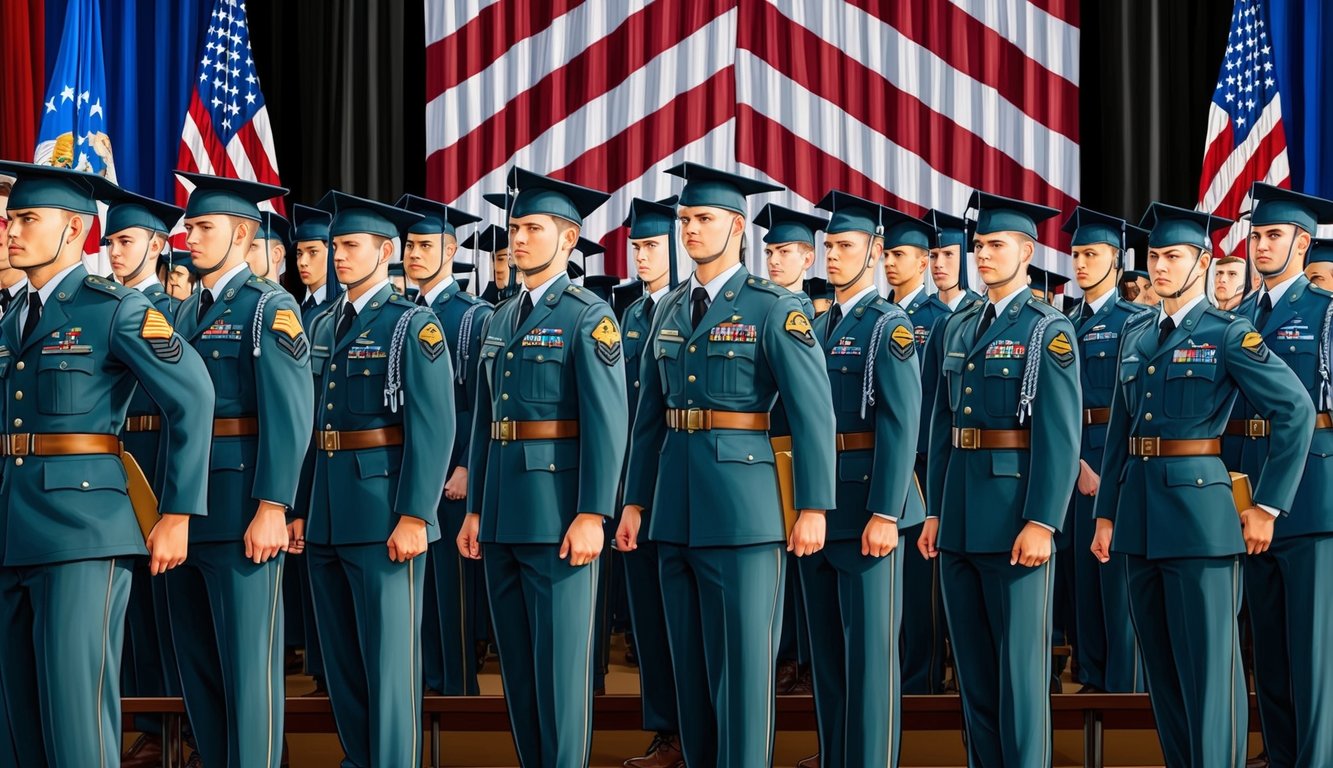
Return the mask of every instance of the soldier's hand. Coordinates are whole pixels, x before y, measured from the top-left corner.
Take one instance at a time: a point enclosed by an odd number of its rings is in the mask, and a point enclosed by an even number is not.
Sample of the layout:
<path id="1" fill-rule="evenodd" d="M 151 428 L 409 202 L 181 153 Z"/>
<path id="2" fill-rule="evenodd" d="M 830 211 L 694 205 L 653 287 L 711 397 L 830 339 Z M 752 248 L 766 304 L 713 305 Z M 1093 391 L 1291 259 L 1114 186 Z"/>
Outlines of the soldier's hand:
<path id="1" fill-rule="evenodd" d="M 481 559 L 481 546 L 479 540 L 479 515 L 475 513 L 467 513 L 456 539 L 456 543 L 461 556 L 474 560 Z"/>
<path id="2" fill-rule="evenodd" d="M 1051 556 L 1053 532 L 1035 523 L 1028 521 L 1020 532 L 1015 541 L 1011 554 L 1011 565 L 1021 564 L 1026 567 L 1035 567 L 1045 564 Z"/>
<path id="3" fill-rule="evenodd" d="M 862 541 L 862 555 L 880 558 L 891 554 L 899 544 L 899 534 L 897 522 L 877 515 L 872 515 L 863 532 Z"/>
<path id="4" fill-rule="evenodd" d="M 1095 522 L 1095 531 L 1090 550 L 1100 563 L 1106 564 L 1110 559 L 1110 548 L 1113 530 L 1113 521 L 1103 518 L 1098 518 Z"/>
<path id="5" fill-rule="evenodd" d="M 604 546 L 603 516 L 587 513 L 580 513 L 571 524 L 563 540 L 559 554 L 560 559 L 568 559 L 571 566 L 575 567 L 588 564 L 597 558 Z"/>
<path id="6" fill-rule="evenodd" d="M 163 514 L 149 533 L 146 544 L 150 557 L 150 574 L 156 576 L 182 564 L 187 557 L 189 516 L 182 514 Z"/>
<path id="7" fill-rule="evenodd" d="M 806 509 L 801 511 L 792 530 L 788 543 L 787 551 L 792 552 L 799 558 L 819 551 L 824 547 L 826 532 L 826 519 L 823 511 Z"/>
<path id="8" fill-rule="evenodd" d="M 935 517 L 930 517 L 925 520 L 922 530 L 917 543 L 918 549 L 922 556 L 927 559 L 932 559 L 938 556 L 938 551 L 936 547 L 939 524 L 939 519 Z"/>
<path id="9" fill-rule="evenodd" d="M 288 525 L 288 537 L 289 543 L 285 550 L 289 554 L 298 555 L 303 553 L 305 544 L 304 534 L 305 518 L 294 518 Z"/>
<path id="10" fill-rule="evenodd" d="M 1098 491 L 1100 483 L 1100 477 L 1085 460 L 1080 459 L 1079 463 L 1080 467 L 1077 482 L 1077 488 L 1080 493 L 1087 496 L 1095 496 Z"/>
<path id="11" fill-rule="evenodd" d="M 453 500 L 460 500 L 466 498 L 467 494 L 468 474 L 468 470 L 464 467 L 460 467 L 456 467 L 445 485 L 444 492 L 446 499 Z"/>
<path id="12" fill-rule="evenodd" d="M 616 533 L 615 545 L 618 550 L 624 552 L 632 551 L 637 548 L 637 540 L 641 524 L 642 507 L 637 505 L 624 505 L 621 520 Z"/>
<path id="13" fill-rule="evenodd" d="M 425 552 L 428 545 L 426 520 L 401 514 L 399 519 L 387 542 L 388 556 L 391 561 L 403 563 Z"/>
<path id="14" fill-rule="evenodd" d="M 1267 551 L 1271 544 L 1276 520 L 1275 516 L 1258 507 L 1249 507 L 1241 512 L 1240 519 L 1247 552 L 1251 555 L 1261 554 Z"/>
<path id="15" fill-rule="evenodd" d="M 245 557 L 256 564 L 261 564 L 277 556 L 279 552 L 285 551 L 289 545 L 285 506 L 267 501 L 260 501 L 259 506 L 244 535 Z"/>

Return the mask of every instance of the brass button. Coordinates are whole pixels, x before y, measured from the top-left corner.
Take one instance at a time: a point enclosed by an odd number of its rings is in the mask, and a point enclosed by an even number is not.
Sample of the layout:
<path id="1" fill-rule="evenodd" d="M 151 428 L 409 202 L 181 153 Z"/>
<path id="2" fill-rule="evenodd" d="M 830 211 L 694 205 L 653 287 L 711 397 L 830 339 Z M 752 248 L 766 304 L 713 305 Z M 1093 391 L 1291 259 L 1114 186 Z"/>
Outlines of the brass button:
<path id="1" fill-rule="evenodd" d="M 367 377 L 371 375 L 371 373 L 369 369 L 363 369 L 363 376 Z"/>
<path id="2" fill-rule="evenodd" d="M 329 365 L 330 371 L 335 371 L 337 370 L 337 366 L 336 362 Z"/>
<path id="3" fill-rule="evenodd" d="M 1098 357 L 1103 358 L 1107 355 L 1106 354 L 1103 350 L 1102 352 L 1099 352 Z"/>
<path id="4" fill-rule="evenodd" d="M 1148 399 L 1150 399 L 1152 397 L 1152 393 L 1150 392 L 1146 392 L 1145 394 L 1145 398 Z"/>
<path id="5" fill-rule="evenodd" d="M 969 386 L 966 386 L 964 390 L 965 395 L 966 394 L 972 394 L 973 392 L 973 388 Z"/>
<path id="6" fill-rule="evenodd" d="M 753 455 L 751 454 L 749 455 L 747 455 L 747 461 L 753 461 L 754 459 Z"/>
<path id="7" fill-rule="evenodd" d="M 695 353 L 697 349 L 696 345 L 690 345 L 689 349 L 687 350 L 691 353 Z"/>
<path id="8" fill-rule="evenodd" d="M 23 392 L 21 391 L 16 391 L 15 394 L 15 400 L 22 400 L 23 398 Z"/>
<path id="9" fill-rule="evenodd" d="M 544 355 L 539 354 L 535 357 L 537 361 L 543 361 L 544 359 Z"/>
<path id="10" fill-rule="evenodd" d="M 336 388 L 336 383 L 334 382 L 330 382 L 328 386 L 329 389 L 332 390 Z"/>
<path id="11" fill-rule="evenodd" d="M 1144 417 L 1145 421 L 1151 421 L 1153 418 L 1153 414 L 1151 413 L 1146 413 Z"/>
<path id="12" fill-rule="evenodd" d="M 1192 377 L 1193 373 L 1192 369 L 1187 369 L 1186 374 L 1187 377 Z"/>
<path id="13" fill-rule="evenodd" d="M 506 359 L 512 359 L 513 357 L 513 352 L 511 351 L 506 353 Z"/>
<path id="14" fill-rule="evenodd" d="M 1003 368 L 1002 369 L 1002 374 L 1004 375 L 1008 375 L 1009 373 L 1009 368 L 1005 367 Z"/>
<path id="15" fill-rule="evenodd" d="M 696 382 L 697 378 L 695 375 L 692 374 L 687 377 L 687 381 L 691 383 L 692 383 Z"/>
<path id="16" fill-rule="evenodd" d="M 501 395 L 501 399 L 506 401 L 509 399 L 509 395 L 506 393 L 502 393 Z"/>
<path id="17" fill-rule="evenodd" d="M 1150 365 L 1147 369 L 1147 373 L 1150 375 L 1155 374 L 1156 369 L 1155 366 Z"/>
<path id="18" fill-rule="evenodd" d="M 82 481 L 80 485 L 80 487 L 85 489 L 90 487 L 88 486 L 90 485 L 88 481 Z"/>
<path id="19" fill-rule="evenodd" d="M 327 410 L 331 411 L 335 408 L 333 403 L 329 403 L 325 406 Z"/>
<path id="20" fill-rule="evenodd" d="M 20 457 L 15 459 L 15 465 L 18 466 L 22 466 L 24 463 L 24 459 Z"/>
<path id="21" fill-rule="evenodd" d="M 211 354 L 212 358 L 216 359 L 220 357 L 219 351 L 217 350 L 213 350 Z"/>
<path id="22" fill-rule="evenodd" d="M 16 369 L 20 371 L 24 370 L 26 364 L 22 361 L 18 361 L 16 365 Z"/>
<path id="23" fill-rule="evenodd" d="M 554 464 L 550 464 L 549 466 L 549 470 L 553 472 L 556 468 Z"/>
<path id="24" fill-rule="evenodd" d="M 13 426 L 17 428 L 22 426 L 23 422 L 21 418 L 17 418 L 13 420 Z"/>
<path id="25" fill-rule="evenodd" d="M 734 357 L 734 350 L 729 350 L 727 353 L 727 357 L 731 358 Z"/>
<path id="26" fill-rule="evenodd" d="M 635 381 L 634 380 L 633 385 L 635 388 L 639 388 L 640 387 L 640 383 L 639 381 Z"/>
<path id="27" fill-rule="evenodd" d="M 973 409 L 969 406 L 965 406 L 963 410 L 964 415 L 965 414 L 971 414 L 972 410 Z"/>
<path id="28" fill-rule="evenodd" d="M 334 456 L 334 452 L 328 450 L 327 455 L 330 459 L 331 458 Z"/>
<path id="29" fill-rule="evenodd" d="M 975 368 L 975 364 L 973 363 L 968 363 L 967 368 L 968 371 L 973 371 Z"/>
<path id="30" fill-rule="evenodd" d="M 1202 478 L 1196 478 L 1196 485 L 1200 486 L 1204 484 Z"/>
<path id="31" fill-rule="evenodd" d="M 506 370 L 504 373 L 504 377 L 510 377 L 511 375 L 511 371 Z"/>
<path id="32" fill-rule="evenodd" d="M 848 371 L 847 367 L 843 366 L 840 370 L 841 373 L 847 373 Z"/>

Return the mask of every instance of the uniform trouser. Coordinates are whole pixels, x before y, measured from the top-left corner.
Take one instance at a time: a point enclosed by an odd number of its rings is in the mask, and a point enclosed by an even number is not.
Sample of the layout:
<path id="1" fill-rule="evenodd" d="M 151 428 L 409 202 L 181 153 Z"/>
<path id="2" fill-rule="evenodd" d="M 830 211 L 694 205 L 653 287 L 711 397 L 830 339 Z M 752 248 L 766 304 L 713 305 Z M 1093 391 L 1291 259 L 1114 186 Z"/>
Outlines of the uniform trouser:
<path id="1" fill-rule="evenodd" d="M 154 697 L 166 695 L 160 638 L 157 625 L 166 621 L 164 614 L 159 622 L 157 615 L 157 605 L 147 559 L 137 557 L 132 567 L 132 582 L 126 615 L 124 651 L 122 662 L 122 694 L 131 697 Z M 157 716 L 135 716 L 135 727 L 143 733 L 161 734 L 161 720 Z"/>
<path id="2" fill-rule="evenodd" d="M 939 580 L 940 566 L 938 558 L 926 559 L 915 546 L 923 527 L 919 526 L 903 529 L 899 547 L 903 564 L 902 570 L 903 616 L 901 635 L 901 662 L 903 694 L 934 694 L 943 693 L 944 688 L 947 629 Z"/>
<path id="3" fill-rule="evenodd" d="M 663 604 L 663 593 L 659 567 L 658 544 L 643 539 L 636 550 L 620 554 L 626 576 L 629 606 L 639 663 L 639 672 L 644 729 L 653 732 L 678 733 L 677 699 Z"/>
<path id="4" fill-rule="evenodd" d="M 1333 534 L 1276 539 L 1266 554 L 1247 557 L 1244 566 L 1245 589 L 1254 635 L 1254 676 L 1262 732 L 1271 768 L 1333 766 L 1333 649 L 1328 645 L 1333 635 L 1333 608 L 1329 604 L 1329 588 L 1333 583 Z"/>
<path id="5" fill-rule="evenodd" d="M 285 684 L 283 664 L 283 609 L 281 584 L 285 554 L 258 565 L 247 559 L 243 542 L 192 543 L 185 564 L 167 573 L 166 582 L 169 616 L 186 708 L 202 761 L 210 768 L 277 768 L 283 739 Z"/>
<path id="6" fill-rule="evenodd" d="M 594 691 L 605 689 L 605 679 L 609 664 L 610 638 L 610 581 L 612 573 L 611 559 L 613 554 L 606 550 L 598 571 L 598 582 L 595 603 L 593 681 Z"/>
<path id="7" fill-rule="evenodd" d="M 510 545 L 486 542 L 483 546 L 483 560 L 506 701 L 519 762 L 525 768 L 586 768 L 590 758 L 595 654 L 596 592 L 603 563 L 600 557 L 587 565 L 575 567 L 560 558 L 558 544 Z"/>
<path id="8" fill-rule="evenodd" d="M 306 554 L 331 708 L 344 754 L 343 768 L 420 765 L 422 753 L 421 634 L 426 555 L 399 564 L 390 560 L 384 542 L 355 545 L 309 545 Z"/>
<path id="9" fill-rule="evenodd" d="M 1075 649 L 1079 664 L 1080 682 L 1101 690 L 1114 693 L 1144 692 L 1142 664 L 1129 615 L 1128 590 L 1121 554 L 1113 554 L 1108 564 L 1101 564 L 1090 552 L 1095 526 L 1092 509 L 1095 497 L 1074 492 L 1070 516 L 1073 532 L 1072 549 L 1063 556 L 1074 563 L 1074 604 L 1077 642 Z"/>
<path id="10" fill-rule="evenodd" d="M 686 765 L 716 768 L 746 768 L 771 764 L 775 721 L 775 666 L 785 580 L 786 553 L 781 543 L 734 547 L 689 547 L 659 542 L 659 567 L 677 697 L 681 741 Z"/>
<path id="11" fill-rule="evenodd" d="M 798 568 L 798 559 L 794 554 L 786 553 L 785 588 L 781 619 L 781 626 L 778 650 L 778 659 L 785 661 L 793 661 L 802 666 L 810 665 L 811 660 L 810 637 L 804 600 L 803 600 Z"/>
<path id="12" fill-rule="evenodd" d="M 121 747 L 120 680 L 125 620 L 132 579 L 132 558 L 117 558 L 0 569 L 0 680 L 8 722 L 0 737 L 0 766 L 79 768 L 119 765 Z"/>
<path id="13" fill-rule="evenodd" d="M 1053 739 L 1049 698 L 1051 658 L 1050 645 L 1055 554 L 1046 564 L 1033 568 L 1010 564 L 1010 554 L 962 554 L 944 551 L 939 555 L 944 603 L 954 650 L 954 663 L 962 701 L 970 768 L 1009 766 L 1016 768 L 1050 768 Z"/>
<path id="14" fill-rule="evenodd" d="M 811 631 L 812 667 L 821 764 L 830 768 L 856 768 L 862 766 L 897 766 L 900 743 L 900 683 L 898 638 L 902 617 L 902 556 L 906 537 L 890 555 L 880 558 L 861 555 L 861 540 L 829 541 L 820 552 L 799 559 L 799 569 Z"/>
<path id="15" fill-rule="evenodd" d="M 1241 560 L 1239 556 L 1150 560 L 1128 554 L 1123 560 L 1129 590 L 1131 615 L 1143 655 L 1147 684 L 1166 765 L 1170 768 L 1242 768 L 1246 761 L 1248 703 L 1240 654 L 1237 621 L 1241 589 Z"/>
<path id="16" fill-rule="evenodd" d="M 313 600 L 309 580 L 309 571 L 304 554 L 289 555 L 284 568 L 283 584 L 285 617 L 284 628 L 288 647 L 300 647 L 304 649 L 304 670 L 307 675 L 318 678 L 323 678 L 323 667 L 319 642 L 315 624 Z"/>
<path id="17" fill-rule="evenodd" d="M 468 567 L 471 561 L 460 556 L 454 536 L 447 536 L 430 544 L 426 563 L 425 598 L 422 631 L 423 671 L 426 686 L 446 696 L 479 695 L 472 615 L 469 598 L 475 591 L 476 570 Z"/>

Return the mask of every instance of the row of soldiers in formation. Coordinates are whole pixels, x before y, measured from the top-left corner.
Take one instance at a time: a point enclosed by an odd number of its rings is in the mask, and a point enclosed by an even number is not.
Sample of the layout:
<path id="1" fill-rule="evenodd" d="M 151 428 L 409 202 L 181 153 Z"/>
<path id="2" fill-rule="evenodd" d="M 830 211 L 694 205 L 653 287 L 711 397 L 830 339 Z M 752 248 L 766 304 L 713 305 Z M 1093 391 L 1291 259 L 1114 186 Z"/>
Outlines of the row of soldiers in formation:
<path id="1" fill-rule="evenodd" d="M 1073 566 L 1080 676 L 1092 690 L 1149 690 L 1169 766 L 1243 766 L 1247 710 L 1236 623 L 1243 590 L 1255 629 L 1255 679 L 1266 746 L 1274 765 L 1324 765 L 1333 760 L 1332 667 L 1321 660 L 1331 614 L 1317 587 L 1330 577 L 1330 297 L 1303 276 L 1317 223 L 1333 222 L 1333 203 L 1262 185 L 1252 190 L 1250 256 L 1263 288 L 1231 312 L 1204 300 L 1218 217 L 1153 203 L 1141 227 L 1079 207 L 1066 223 L 1081 300 L 1065 315 L 1028 288 L 1038 224 L 1058 211 L 977 191 L 969 221 L 932 210 L 923 220 L 836 190 L 819 202 L 826 219 L 770 205 L 758 213 L 771 280 L 743 268 L 749 197 L 778 187 L 687 162 L 668 171 L 685 180 L 677 200 L 634 200 L 627 223 L 643 294 L 617 316 L 597 292 L 566 277 L 583 221 L 610 196 L 514 168 L 495 203 L 506 212 L 508 250 L 523 280 L 493 309 L 451 278 L 457 228 L 478 218 L 410 195 L 394 207 L 336 192 L 295 218 L 296 267 L 304 281 L 328 265 L 300 302 L 246 264 L 253 245 L 275 239 L 258 206 L 284 189 L 184 172 L 193 190 L 183 211 L 75 171 L 3 162 L 14 179 L 8 202 L 7 267 L 25 273 L 0 322 L 4 462 L 0 632 L 0 765 L 101 766 L 119 761 L 120 668 L 128 608 L 158 617 L 129 624 L 129 645 L 160 648 L 159 685 L 184 697 L 198 755 L 206 766 L 277 766 L 283 735 L 283 583 L 302 579 L 346 766 L 420 764 L 423 644 L 465 642 L 465 563 L 480 560 L 517 752 L 525 767 L 588 765 L 600 590 L 608 537 L 624 559 L 647 729 L 660 735 L 634 766 L 748 766 L 772 764 L 775 668 L 788 568 L 799 573 L 821 750 L 802 765 L 896 765 L 902 692 L 942 686 L 941 615 L 947 620 L 971 766 L 1051 765 L 1050 658 L 1057 548 Z M 150 275 L 182 215 L 197 289 L 177 304 Z M 86 274 L 80 258 L 98 200 L 110 204 L 105 230 L 117 282 Z M 832 304 L 820 314 L 798 288 L 822 230 Z M 1117 290 L 1127 249 L 1137 237 L 1149 267 L 1135 287 L 1161 310 L 1128 303 Z M 476 685 L 467 652 L 440 655 L 432 686 Z M 418 299 L 408 300 L 388 280 L 396 237 Z M 435 591 L 439 631 L 422 634 L 424 599 Z M 676 245 L 695 263 L 692 276 L 675 280 Z M 963 287 L 968 250 L 986 293 Z M 1252 499 L 1235 493 L 1231 471 L 1247 474 Z M 882 268 L 894 292 L 883 299 L 873 281 Z M 161 517 L 141 514 L 145 488 Z M 939 292 L 922 289 L 927 263 Z"/>

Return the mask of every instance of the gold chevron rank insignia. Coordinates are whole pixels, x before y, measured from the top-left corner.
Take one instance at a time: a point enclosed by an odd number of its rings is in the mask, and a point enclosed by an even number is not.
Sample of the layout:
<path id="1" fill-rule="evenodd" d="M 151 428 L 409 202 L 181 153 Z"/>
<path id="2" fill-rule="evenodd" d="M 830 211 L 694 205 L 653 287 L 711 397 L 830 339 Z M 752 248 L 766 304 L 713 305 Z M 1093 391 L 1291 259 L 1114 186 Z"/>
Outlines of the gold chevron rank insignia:
<path id="1" fill-rule="evenodd" d="M 285 334 L 291 339 L 295 339 L 303 333 L 303 330 L 299 319 L 293 311 L 288 309 L 279 309 L 275 313 L 271 327 L 272 330 Z"/>
<path id="2" fill-rule="evenodd" d="M 173 328 L 160 311 L 150 308 L 145 314 L 140 332 L 141 338 L 148 340 L 162 340 L 172 338 Z"/>
<path id="3" fill-rule="evenodd" d="M 595 351 L 600 361 L 609 366 L 613 365 L 620 360 L 622 352 L 620 333 L 613 320 L 609 316 L 601 319 L 590 335 L 596 343 Z"/>

